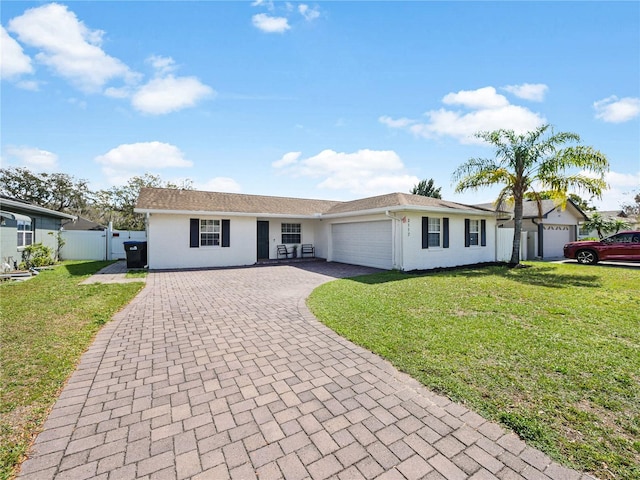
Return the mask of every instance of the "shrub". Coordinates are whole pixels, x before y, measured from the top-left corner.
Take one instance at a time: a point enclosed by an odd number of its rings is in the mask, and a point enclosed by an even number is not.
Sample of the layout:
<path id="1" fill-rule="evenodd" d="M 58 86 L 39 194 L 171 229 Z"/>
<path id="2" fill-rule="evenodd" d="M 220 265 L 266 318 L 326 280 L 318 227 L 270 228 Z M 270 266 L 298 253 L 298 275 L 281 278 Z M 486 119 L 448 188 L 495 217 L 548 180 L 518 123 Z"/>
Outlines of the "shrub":
<path id="1" fill-rule="evenodd" d="M 40 243 L 36 244 L 32 244 L 24 248 L 22 255 L 22 262 L 20 265 L 20 269 L 28 269 L 34 267 L 40 267 L 54 264 L 53 253 L 53 249 Z"/>

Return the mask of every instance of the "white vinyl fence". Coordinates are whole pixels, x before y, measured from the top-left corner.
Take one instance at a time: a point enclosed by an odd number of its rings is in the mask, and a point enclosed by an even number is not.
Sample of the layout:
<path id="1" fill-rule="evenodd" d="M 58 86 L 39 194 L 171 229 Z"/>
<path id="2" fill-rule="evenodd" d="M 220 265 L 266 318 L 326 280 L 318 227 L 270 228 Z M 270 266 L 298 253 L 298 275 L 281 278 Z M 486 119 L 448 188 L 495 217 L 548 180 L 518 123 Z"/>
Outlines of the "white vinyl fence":
<path id="1" fill-rule="evenodd" d="M 105 260 L 126 259 L 126 254 L 124 248 L 124 242 L 129 241 L 146 241 L 146 232 L 142 231 L 112 230 L 106 229 L 102 231 L 71 231 L 63 230 L 61 233 L 65 243 L 60 252 L 61 259 L 66 260 Z"/>
<path id="2" fill-rule="evenodd" d="M 510 261 L 513 247 L 514 229 L 512 228 L 497 228 L 496 239 L 496 261 Z M 521 232 L 520 255 L 520 260 L 527 260 L 527 232 Z"/>

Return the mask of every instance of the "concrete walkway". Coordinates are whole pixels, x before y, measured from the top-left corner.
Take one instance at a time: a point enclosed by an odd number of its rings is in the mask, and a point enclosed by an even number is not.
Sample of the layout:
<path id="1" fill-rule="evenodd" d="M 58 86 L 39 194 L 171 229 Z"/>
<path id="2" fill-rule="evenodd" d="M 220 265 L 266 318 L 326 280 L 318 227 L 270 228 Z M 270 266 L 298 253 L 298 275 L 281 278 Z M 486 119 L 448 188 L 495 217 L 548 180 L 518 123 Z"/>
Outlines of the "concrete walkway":
<path id="1" fill-rule="evenodd" d="M 124 480 L 129 479 L 314 479 L 492 479 L 585 479 L 590 477 L 562 467 L 498 426 L 463 407 L 431 392 L 378 357 L 346 341 L 318 322 L 307 309 L 304 301 L 313 288 L 331 279 L 371 272 L 366 268 L 319 262 L 296 265 L 214 270 L 149 273 L 145 289 L 100 332 L 59 398 L 22 469 L 20 479 Z"/>
<path id="2" fill-rule="evenodd" d="M 111 264 L 85 280 L 80 284 L 105 283 L 124 283 L 146 281 L 146 277 L 126 278 L 127 269 L 125 260 L 121 260 Z"/>

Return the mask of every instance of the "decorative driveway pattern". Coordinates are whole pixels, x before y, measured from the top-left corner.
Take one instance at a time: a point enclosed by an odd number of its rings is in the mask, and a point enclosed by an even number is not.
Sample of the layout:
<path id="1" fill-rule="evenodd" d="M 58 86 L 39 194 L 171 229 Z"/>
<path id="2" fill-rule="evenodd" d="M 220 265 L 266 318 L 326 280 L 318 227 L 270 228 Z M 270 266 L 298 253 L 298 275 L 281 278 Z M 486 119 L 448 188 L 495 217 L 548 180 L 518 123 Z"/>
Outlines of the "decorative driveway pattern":
<path id="1" fill-rule="evenodd" d="M 370 479 L 491 479 L 585 479 L 590 477 L 562 467 L 496 425 L 461 406 L 431 392 L 378 357 L 346 341 L 318 322 L 305 307 L 305 298 L 318 285 L 333 278 L 368 273 L 371 269 L 326 263 L 217 270 L 150 272 L 145 289 L 100 332 L 59 398 L 22 469 L 21 479 L 213 479 Z"/>

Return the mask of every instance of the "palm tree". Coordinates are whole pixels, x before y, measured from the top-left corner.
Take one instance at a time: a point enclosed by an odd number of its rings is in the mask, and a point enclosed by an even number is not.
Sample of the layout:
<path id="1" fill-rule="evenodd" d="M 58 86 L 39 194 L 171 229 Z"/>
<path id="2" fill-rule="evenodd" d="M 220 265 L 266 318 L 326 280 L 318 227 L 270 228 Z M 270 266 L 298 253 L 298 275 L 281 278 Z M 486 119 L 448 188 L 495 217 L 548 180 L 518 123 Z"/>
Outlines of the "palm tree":
<path id="1" fill-rule="evenodd" d="M 603 190 L 607 188 L 604 175 L 609 169 L 609 164 L 605 155 L 589 146 L 563 146 L 570 142 L 579 142 L 580 138 L 577 134 L 568 132 L 554 133 L 551 125 L 544 125 L 532 131 L 517 135 L 513 130 L 502 129 L 489 132 L 480 132 L 475 135 L 495 147 L 495 158 L 472 158 L 457 168 L 452 177 L 457 182 L 456 193 L 496 185 L 504 185 L 495 203 L 499 209 L 507 200 L 514 203 L 514 239 L 510 265 L 514 266 L 519 264 L 520 241 L 522 229 L 523 203 L 526 193 L 531 192 L 538 203 L 541 212 L 540 198 L 533 186 L 551 192 L 554 199 L 559 201 L 565 207 L 568 189 L 577 189 L 599 198 Z M 569 173 L 570 169 L 579 169 L 586 173 Z"/>
<path id="2" fill-rule="evenodd" d="M 435 188 L 433 179 L 428 180 L 424 179 L 414 186 L 410 192 L 411 194 L 418 195 L 440 199 L 442 198 L 440 192 L 442 187 Z"/>

